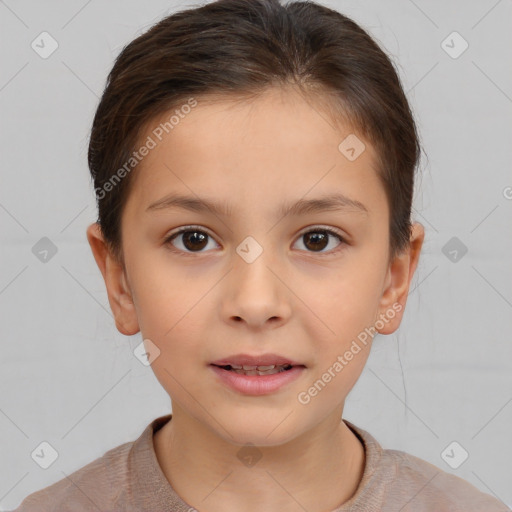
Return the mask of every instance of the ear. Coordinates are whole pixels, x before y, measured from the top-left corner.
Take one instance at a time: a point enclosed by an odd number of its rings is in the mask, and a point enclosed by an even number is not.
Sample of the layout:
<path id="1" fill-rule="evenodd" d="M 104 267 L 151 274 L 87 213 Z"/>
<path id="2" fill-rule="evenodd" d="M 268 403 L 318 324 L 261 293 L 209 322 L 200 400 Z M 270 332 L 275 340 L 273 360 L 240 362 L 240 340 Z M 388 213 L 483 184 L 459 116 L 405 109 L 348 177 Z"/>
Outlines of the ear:
<path id="1" fill-rule="evenodd" d="M 116 326 L 119 332 L 128 336 L 136 334 L 140 330 L 131 291 L 126 277 L 125 270 L 120 262 L 116 260 L 109 250 L 101 231 L 100 225 L 96 222 L 87 228 L 87 238 L 97 264 L 103 276 L 107 290 L 110 306 L 114 315 Z"/>
<path id="2" fill-rule="evenodd" d="M 410 245 L 390 263 L 387 274 L 385 286 L 379 307 L 380 320 L 377 325 L 385 324 L 382 328 L 378 328 L 377 331 L 382 334 L 390 334 L 397 330 L 401 322 L 404 313 L 410 285 L 413 276 L 417 266 L 425 235 L 423 226 L 418 223 L 414 223 L 412 227 L 412 231 L 410 239 Z"/>

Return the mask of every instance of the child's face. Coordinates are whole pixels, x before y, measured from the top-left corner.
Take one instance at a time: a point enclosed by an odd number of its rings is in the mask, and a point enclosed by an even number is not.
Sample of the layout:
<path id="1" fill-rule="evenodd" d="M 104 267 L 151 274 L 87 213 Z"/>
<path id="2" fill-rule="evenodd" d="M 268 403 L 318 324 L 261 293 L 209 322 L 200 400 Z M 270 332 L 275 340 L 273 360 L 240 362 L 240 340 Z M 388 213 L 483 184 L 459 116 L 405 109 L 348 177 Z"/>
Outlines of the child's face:
<path id="1" fill-rule="evenodd" d="M 388 335 L 399 326 L 417 256 L 408 254 L 389 265 L 389 210 L 384 190 L 373 167 L 374 151 L 365 140 L 366 150 L 352 162 L 337 147 L 352 132 L 350 128 L 340 131 L 329 124 L 327 115 L 305 102 L 297 93 L 272 91 L 252 103 L 204 105 L 199 101 L 160 142 L 151 132 L 172 113 L 155 121 L 148 133 L 157 143 L 134 171 L 138 174 L 123 215 L 122 230 L 126 275 L 109 259 L 110 265 L 101 264 L 118 329 L 129 336 L 139 331 L 161 351 L 151 367 L 174 403 L 172 407 L 192 421 L 200 421 L 224 439 L 237 443 L 251 442 L 266 445 L 283 443 L 328 420 L 339 423 L 344 400 L 359 377 L 367 359 L 376 322 L 380 332 Z M 281 355 L 305 366 L 294 379 L 271 393 L 255 396 L 234 390 L 221 380 L 210 363 L 241 353 L 257 356 L 268 353 Z M 363 204 L 367 211 L 351 207 L 282 216 L 279 208 L 303 200 L 318 199 L 337 192 Z M 171 193 L 229 205 L 229 215 L 180 208 L 152 209 L 148 207 Z M 165 239 L 181 227 L 194 225 L 200 236 L 185 233 L 165 243 Z M 331 235 L 323 240 L 321 228 L 339 230 L 344 242 Z M 88 236 L 98 262 L 102 259 L 94 246 L 92 225 Z"/>

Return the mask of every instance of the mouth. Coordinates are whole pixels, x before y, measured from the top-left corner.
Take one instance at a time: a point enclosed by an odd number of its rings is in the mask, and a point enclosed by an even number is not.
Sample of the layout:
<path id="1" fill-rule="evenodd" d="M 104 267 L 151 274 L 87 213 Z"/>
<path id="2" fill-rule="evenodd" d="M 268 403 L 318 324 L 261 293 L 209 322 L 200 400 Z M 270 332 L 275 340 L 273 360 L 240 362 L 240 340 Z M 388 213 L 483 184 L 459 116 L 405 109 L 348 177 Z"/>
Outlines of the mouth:
<path id="1" fill-rule="evenodd" d="M 287 363 L 286 364 L 258 365 L 237 365 L 233 364 L 223 365 L 212 364 L 212 365 L 227 371 L 242 375 L 255 376 L 266 376 L 289 371 L 295 367 L 306 367 L 303 365 L 294 365 Z"/>
<path id="2" fill-rule="evenodd" d="M 269 361 L 264 361 L 265 365 L 260 361 L 255 361 L 260 364 L 248 364 L 244 361 L 241 361 L 245 364 L 237 364 L 232 361 L 218 361 L 209 365 L 219 382 L 236 392 L 244 395 L 259 396 L 274 393 L 291 386 L 293 382 L 300 378 L 306 370 L 306 366 L 301 364 L 296 364 L 293 362 L 280 360 L 279 364 L 270 364 Z"/>

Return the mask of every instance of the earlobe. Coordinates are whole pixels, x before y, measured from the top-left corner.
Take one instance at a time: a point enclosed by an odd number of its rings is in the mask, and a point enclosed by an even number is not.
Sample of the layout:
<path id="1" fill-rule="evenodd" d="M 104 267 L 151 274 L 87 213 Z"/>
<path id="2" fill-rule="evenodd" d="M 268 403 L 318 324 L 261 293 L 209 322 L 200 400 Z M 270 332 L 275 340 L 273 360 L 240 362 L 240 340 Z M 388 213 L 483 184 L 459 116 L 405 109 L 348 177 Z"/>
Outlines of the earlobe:
<path id="1" fill-rule="evenodd" d="M 130 336 L 140 332 L 136 311 L 128 281 L 125 274 L 125 270 L 121 264 L 115 259 L 109 250 L 105 241 L 99 224 L 96 222 L 87 227 L 87 238 L 96 262 L 102 274 L 106 286 L 109 303 L 115 319 L 116 327 L 120 333 Z"/>
<path id="2" fill-rule="evenodd" d="M 379 309 L 380 319 L 384 321 L 377 325 L 384 323 L 384 327 L 376 329 L 382 334 L 391 334 L 397 330 L 401 322 L 404 313 L 411 282 L 418 264 L 425 233 L 423 226 L 419 223 L 413 223 L 409 247 L 396 257 L 390 264 L 388 269 L 385 288 L 383 292 Z"/>

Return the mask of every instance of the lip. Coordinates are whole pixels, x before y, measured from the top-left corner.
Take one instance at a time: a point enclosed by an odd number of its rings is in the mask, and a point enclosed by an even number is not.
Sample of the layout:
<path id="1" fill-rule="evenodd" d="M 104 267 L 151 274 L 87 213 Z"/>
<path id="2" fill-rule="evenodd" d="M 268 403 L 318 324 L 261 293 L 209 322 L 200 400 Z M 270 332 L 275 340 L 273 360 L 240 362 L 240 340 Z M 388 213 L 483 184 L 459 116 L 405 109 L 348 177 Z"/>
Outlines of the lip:
<path id="1" fill-rule="evenodd" d="M 232 371 L 223 369 L 211 363 L 210 367 L 218 377 L 220 381 L 234 390 L 243 394 L 256 396 L 269 394 L 275 392 L 296 379 L 307 369 L 304 365 L 294 366 L 290 370 L 284 371 L 270 375 L 246 375 L 238 374 Z"/>
<path id="2" fill-rule="evenodd" d="M 289 364 L 293 366 L 306 366 L 301 363 L 280 355 L 272 353 L 263 354 L 254 356 L 247 354 L 237 354 L 212 362 L 211 365 L 221 366 L 234 365 L 262 366 L 275 365 L 284 365 Z"/>

